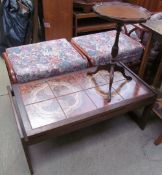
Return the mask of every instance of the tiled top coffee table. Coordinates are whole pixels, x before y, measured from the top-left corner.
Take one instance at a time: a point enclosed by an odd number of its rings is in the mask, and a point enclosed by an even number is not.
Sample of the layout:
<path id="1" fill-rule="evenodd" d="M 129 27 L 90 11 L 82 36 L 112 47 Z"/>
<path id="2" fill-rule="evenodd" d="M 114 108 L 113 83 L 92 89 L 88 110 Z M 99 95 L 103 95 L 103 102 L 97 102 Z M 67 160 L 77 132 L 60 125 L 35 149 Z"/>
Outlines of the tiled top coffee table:
<path id="1" fill-rule="evenodd" d="M 17 84 L 12 86 L 13 91 L 10 96 L 21 138 L 27 158 L 32 173 L 32 169 L 28 154 L 28 146 L 53 136 L 57 136 L 68 133 L 105 120 L 117 115 L 121 116 L 121 114 L 134 110 L 141 107 L 145 107 L 144 113 L 141 121 L 144 126 L 147 117 L 146 113 L 150 109 L 149 107 L 155 102 L 155 93 L 143 82 L 130 71 L 125 66 L 126 73 L 133 78 L 131 81 L 127 81 L 120 72 L 115 72 L 115 76 L 113 85 L 112 98 L 111 102 L 108 102 L 108 91 L 109 73 L 106 71 L 101 71 L 91 77 L 86 74 L 90 69 L 65 75 L 28 83 L 24 84 Z"/>

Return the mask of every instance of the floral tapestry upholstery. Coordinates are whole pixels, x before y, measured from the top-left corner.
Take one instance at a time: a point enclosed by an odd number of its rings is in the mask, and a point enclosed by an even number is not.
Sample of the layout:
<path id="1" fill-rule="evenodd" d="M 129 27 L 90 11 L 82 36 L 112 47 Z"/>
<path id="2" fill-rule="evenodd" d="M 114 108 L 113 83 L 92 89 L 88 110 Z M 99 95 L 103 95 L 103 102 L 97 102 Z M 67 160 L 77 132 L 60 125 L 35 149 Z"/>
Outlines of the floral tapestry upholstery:
<path id="1" fill-rule="evenodd" d="M 16 76 L 18 82 L 26 82 L 39 79 L 53 76 L 58 75 L 69 72 L 80 70 L 86 68 L 88 65 L 88 61 L 79 54 L 69 42 L 65 39 L 58 39 L 60 40 L 55 40 L 44 42 L 16 47 L 10 48 L 6 50 L 9 60 L 10 61 Z"/>
<path id="2" fill-rule="evenodd" d="M 82 36 L 76 37 L 72 39 L 72 43 L 82 50 L 82 51 L 87 57 L 91 62 L 94 65 L 104 64 L 109 63 L 109 62 L 111 58 L 111 50 L 115 40 L 116 32 L 117 31 L 107 31 L 109 32 L 104 32 L 93 34 Z M 141 58 L 143 51 L 143 46 L 138 42 L 134 40 L 126 35 L 122 33 L 120 34 L 119 47 L 119 53 L 117 58 L 121 61 L 128 63 Z"/>

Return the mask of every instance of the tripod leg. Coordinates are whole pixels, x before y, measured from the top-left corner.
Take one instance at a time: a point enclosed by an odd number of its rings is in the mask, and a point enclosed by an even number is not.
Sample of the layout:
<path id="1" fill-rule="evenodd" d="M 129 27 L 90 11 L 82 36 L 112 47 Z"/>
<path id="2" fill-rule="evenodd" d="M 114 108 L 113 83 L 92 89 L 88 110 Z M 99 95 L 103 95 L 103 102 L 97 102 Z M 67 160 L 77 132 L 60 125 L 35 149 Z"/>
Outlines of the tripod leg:
<path id="1" fill-rule="evenodd" d="M 108 98 L 109 98 L 108 100 L 110 103 L 111 99 L 111 95 L 112 87 L 114 76 L 114 72 L 115 64 L 112 64 L 110 70 L 110 75 L 109 88 Z"/>
<path id="2" fill-rule="evenodd" d="M 124 78 L 125 78 L 129 81 L 132 80 L 132 77 L 126 75 L 125 70 L 124 68 L 118 65 L 115 66 L 115 71 L 121 72 Z"/>

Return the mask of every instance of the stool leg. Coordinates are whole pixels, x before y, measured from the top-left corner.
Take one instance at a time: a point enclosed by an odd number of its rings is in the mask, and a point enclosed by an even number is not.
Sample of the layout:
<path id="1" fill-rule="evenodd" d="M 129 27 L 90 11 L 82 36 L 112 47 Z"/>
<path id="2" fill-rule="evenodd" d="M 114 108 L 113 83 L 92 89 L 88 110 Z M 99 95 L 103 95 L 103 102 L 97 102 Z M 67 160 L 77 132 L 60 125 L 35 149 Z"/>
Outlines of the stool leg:
<path id="1" fill-rule="evenodd" d="M 162 143 L 162 134 L 155 140 L 154 144 L 157 145 L 158 145 Z"/>
<path id="2" fill-rule="evenodd" d="M 115 66 L 115 71 L 116 71 L 120 72 L 123 76 L 123 77 L 129 81 L 132 80 L 132 77 L 131 77 L 127 75 L 126 75 L 124 67 L 122 67 L 118 65 Z"/>
<path id="3" fill-rule="evenodd" d="M 110 76 L 109 85 L 109 89 L 108 100 L 110 103 L 111 99 L 111 95 L 112 87 L 114 76 L 114 70 L 115 64 L 113 65 L 111 65 L 110 72 Z"/>

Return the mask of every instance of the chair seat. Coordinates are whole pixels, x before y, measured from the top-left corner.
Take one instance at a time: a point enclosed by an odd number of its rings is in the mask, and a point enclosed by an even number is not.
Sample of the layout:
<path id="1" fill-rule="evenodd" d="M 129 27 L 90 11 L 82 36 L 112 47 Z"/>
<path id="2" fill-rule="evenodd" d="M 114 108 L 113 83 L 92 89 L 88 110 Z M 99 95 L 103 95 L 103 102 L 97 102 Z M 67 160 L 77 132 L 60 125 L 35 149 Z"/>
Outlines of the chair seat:
<path id="1" fill-rule="evenodd" d="M 86 68 L 88 65 L 88 61 L 82 57 L 66 39 L 58 39 L 60 40 L 55 40 L 44 42 L 16 47 L 10 48 L 6 50 L 6 51 L 8 58 L 16 76 L 17 81 L 23 83 L 21 82 L 26 82 L 39 79 L 53 76 L 58 75 L 69 72 L 80 70 Z"/>
<path id="2" fill-rule="evenodd" d="M 116 32 L 117 31 L 107 31 L 109 32 L 104 32 L 93 34 L 82 36 L 77 37 L 73 38 L 71 42 L 79 49 L 84 53 L 91 63 L 94 66 L 102 64 L 106 64 L 109 63 L 111 58 L 112 58 L 111 54 L 111 50 L 115 40 Z M 134 40 L 126 35 L 122 33 L 120 34 L 119 45 L 119 53 L 117 58 L 125 63 L 129 63 L 140 59 L 142 55 L 143 51 L 143 46 L 138 42 Z"/>

